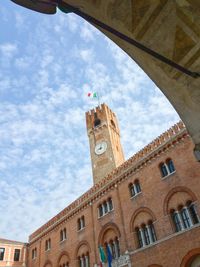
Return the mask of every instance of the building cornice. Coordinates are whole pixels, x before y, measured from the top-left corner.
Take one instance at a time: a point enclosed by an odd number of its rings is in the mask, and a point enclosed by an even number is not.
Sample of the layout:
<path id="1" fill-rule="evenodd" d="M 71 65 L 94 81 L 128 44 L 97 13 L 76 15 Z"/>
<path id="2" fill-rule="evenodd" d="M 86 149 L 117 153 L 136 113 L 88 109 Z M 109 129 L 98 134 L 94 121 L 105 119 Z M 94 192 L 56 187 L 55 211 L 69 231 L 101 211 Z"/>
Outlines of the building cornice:
<path id="1" fill-rule="evenodd" d="M 92 187 L 85 193 L 83 195 L 73 202 L 32 234 L 31 234 L 29 238 L 30 244 L 41 238 L 60 225 L 66 222 L 80 212 L 90 205 L 95 202 L 107 192 L 116 188 L 118 184 L 127 179 L 139 171 L 158 157 L 162 154 L 173 148 L 177 144 L 181 142 L 186 138 L 190 136 L 189 135 L 183 123 L 180 121 L 158 137 L 149 144 L 139 151 L 117 168 L 110 173 L 103 179 Z"/>

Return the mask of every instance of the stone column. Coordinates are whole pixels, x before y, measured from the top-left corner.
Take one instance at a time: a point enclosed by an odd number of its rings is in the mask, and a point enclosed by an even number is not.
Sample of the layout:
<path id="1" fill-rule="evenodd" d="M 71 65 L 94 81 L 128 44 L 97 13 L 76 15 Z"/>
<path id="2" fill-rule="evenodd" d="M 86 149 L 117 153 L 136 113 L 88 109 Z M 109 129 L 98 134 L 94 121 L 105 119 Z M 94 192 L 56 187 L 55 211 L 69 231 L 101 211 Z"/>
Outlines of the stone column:
<path id="1" fill-rule="evenodd" d="M 84 264 L 84 258 L 81 257 L 80 259 L 81 265 L 81 267 L 85 267 Z"/>
<path id="2" fill-rule="evenodd" d="M 86 267 L 89 267 L 89 258 L 86 254 L 85 259 Z"/>

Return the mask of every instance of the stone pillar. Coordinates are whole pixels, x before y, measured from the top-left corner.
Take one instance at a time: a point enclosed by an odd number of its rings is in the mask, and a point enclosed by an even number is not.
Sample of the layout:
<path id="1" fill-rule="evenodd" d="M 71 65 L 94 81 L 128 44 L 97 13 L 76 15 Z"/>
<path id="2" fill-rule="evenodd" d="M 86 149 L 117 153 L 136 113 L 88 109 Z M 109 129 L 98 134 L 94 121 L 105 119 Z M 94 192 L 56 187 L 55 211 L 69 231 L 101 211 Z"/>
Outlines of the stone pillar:
<path id="1" fill-rule="evenodd" d="M 84 258 L 82 257 L 80 258 L 81 266 L 82 267 L 84 267 Z"/>
<path id="2" fill-rule="evenodd" d="M 87 254 L 85 257 L 85 259 L 86 267 L 89 267 L 89 258 Z"/>

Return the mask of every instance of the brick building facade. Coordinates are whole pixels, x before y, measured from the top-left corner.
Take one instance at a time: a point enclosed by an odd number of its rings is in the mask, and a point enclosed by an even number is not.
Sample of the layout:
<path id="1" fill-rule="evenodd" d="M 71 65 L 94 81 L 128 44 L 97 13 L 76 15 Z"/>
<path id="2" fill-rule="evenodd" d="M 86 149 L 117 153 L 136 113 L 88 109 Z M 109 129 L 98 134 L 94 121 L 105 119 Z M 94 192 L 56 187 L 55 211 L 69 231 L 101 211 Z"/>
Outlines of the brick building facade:
<path id="1" fill-rule="evenodd" d="M 24 267 L 26 266 L 27 258 L 27 244 L 20 242 L 3 239 L 0 238 L 0 267 L 12 267 L 10 266 L 17 267 Z"/>
<path id="2" fill-rule="evenodd" d="M 125 162 L 120 141 L 120 134 L 116 116 L 104 103 L 95 110 L 86 113 L 87 130 L 89 138 L 94 183 L 93 187 L 33 233 L 29 238 L 27 267 L 90 267 L 100 265 L 99 252 L 99 245 L 106 252 L 107 246 L 112 254 L 112 266 L 153 267 L 200 267 L 200 165 L 195 159 L 193 153 L 193 143 L 182 122 L 176 124 Z"/>

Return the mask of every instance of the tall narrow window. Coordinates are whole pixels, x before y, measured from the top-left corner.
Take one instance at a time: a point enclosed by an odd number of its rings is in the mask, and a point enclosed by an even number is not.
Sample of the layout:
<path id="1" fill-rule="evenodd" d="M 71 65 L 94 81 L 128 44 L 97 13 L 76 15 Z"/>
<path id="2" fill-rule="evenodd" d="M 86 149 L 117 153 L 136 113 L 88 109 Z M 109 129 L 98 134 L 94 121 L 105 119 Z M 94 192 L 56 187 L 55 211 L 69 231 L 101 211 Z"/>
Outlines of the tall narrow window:
<path id="1" fill-rule="evenodd" d="M 182 230 L 180 218 L 178 212 L 174 211 L 172 214 L 172 218 L 174 223 L 176 232 L 178 232 Z"/>
<path id="2" fill-rule="evenodd" d="M 135 196 L 135 194 L 136 194 L 134 185 L 132 184 L 133 183 L 129 184 L 129 189 L 131 197 Z"/>
<path id="3" fill-rule="evenodd" d="M 66 228 L 64 228 L 63 233 L 63 239 L 66 240 L 67 238 Z"/>
<path id="4" fill-rule="evenodd" d="M 81 226 L 80 217 L 77 221 L 77 227 L 79 231 L 81 228 Z"/>
<path id="5" fill-rule="evenodd" d="M 153 223 L 150 223 L 149 226 L 150 232 L 152 239 L 153 243 L 154 242 L 157 240 L 155 231 Z"/>
<path id="6" fill-rule="evenodd" d="M 190 204 L 189 206 L 189 210 L 193 223 L 194 224 L 200 223 L 199 222 L 199 218 L 197 213 L 196 208 L 194 204 Z"/>
<path id="7" fill-rule="evenodd" d="M 103 204 L 105 213 L 109 212 L 108 211 L 108 208 L 106 200 Z"/>
<path id="8" fill-rule="evenodd" d="M 103 209 L 102 205 L 99 205 L 99 217 L 102 217 L 103 215 Z"/>
<path id="9" fill-rule="evenodd" d="M 163 164 L 160 164 L 160 168 L 162 176 L 163 177 L 167 176 L 168 174 L 168 172 L 167 167 L 165 163 L 161 163 Z"/>
<path id="10" fill-rule="evenodd" d="M 110 197 L 108 200 L 109 211 L 112 211 L 113 210 L 113 206 L 112 199 Z"/>
<path id="11" fill-rule="evenodd" d="M 185 228 L 189 228 L 191 225 L 190 223 L 190 219 L 187 212 L 186 208 L 183 208 L 181 211 L 181 215 L 183 222 Z"/>
<path id="12" fill-rule="evenodd" d="M 113 259 L 114 258 L 115 259 L 116 258 L 115 247 L 113 240 L 112 242 L 111 240 L 110 245 Z"/>
<path id="13" fill-rule="evenodd" d="M 85 219 L 83 215 L 81 219 L 82 221 L 82 228 L 86 227 L 85 226 Z"/>
<path id="14" fill-rule="evenodd" d="M 170 158 L 168 161 L 167 159 L 167 163 L 166 161 L 168 168 L 169 172 L 172 173 L 175 171 L 175 168 L 172 160 Z"/>
<path id="15" fill-rule="evenodd" d="M 63 230 L 61 230 L 60 233 L 60 241 L 63 241 Z"/>
<path id="16" fill-rule="evenodd" d="M 139 248 L 143 247 L 142 235 L 140 229 L 138 228 L 136 228 L 137 240 L 138 238 L 138 244 Z"/>
<path id="17" fill-rule="evenodd" d="M 20 257 L 20 249 L 15 249 L 14 254 L 14 261 L 19 261 Z"/>
<path id="18" fill-rule="evenodd" d="M 146 245 L 149 245 L 150 244 L 150 240 L 149 233 L 147 229 L 147 227 L 143 227 L 143 229 L 145 240 Z"/>
<path id="19" fill-rule="evenodd" d="M 141 192 L 141 189 L 140 184 L 138 180 L 136 180 L 134 184 L 135 184 L 135 190 L 137 194 Z"/>
<path id="20" fill-rule="evenodd" d="M 0 261 L 3 261 L 4 260 L 5 248 L 0 248 Z"/>

